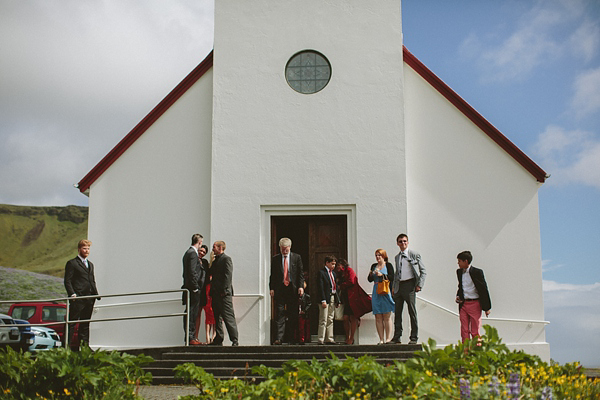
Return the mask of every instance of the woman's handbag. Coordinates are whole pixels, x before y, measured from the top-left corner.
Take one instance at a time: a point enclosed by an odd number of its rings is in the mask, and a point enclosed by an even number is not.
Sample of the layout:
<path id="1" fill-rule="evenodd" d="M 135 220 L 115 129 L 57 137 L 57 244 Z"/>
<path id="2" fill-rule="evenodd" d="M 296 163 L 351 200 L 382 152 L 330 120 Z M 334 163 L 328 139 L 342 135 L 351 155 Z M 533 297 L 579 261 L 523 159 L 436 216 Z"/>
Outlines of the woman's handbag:
<path id="1" fill-rule="evenodd" d="M 383 281 L 377 283 L 377 294 L 388 294 L 390 293 L 390 289 L 389 285 L 390 281 L 389 281 L 386 276 Z"/>

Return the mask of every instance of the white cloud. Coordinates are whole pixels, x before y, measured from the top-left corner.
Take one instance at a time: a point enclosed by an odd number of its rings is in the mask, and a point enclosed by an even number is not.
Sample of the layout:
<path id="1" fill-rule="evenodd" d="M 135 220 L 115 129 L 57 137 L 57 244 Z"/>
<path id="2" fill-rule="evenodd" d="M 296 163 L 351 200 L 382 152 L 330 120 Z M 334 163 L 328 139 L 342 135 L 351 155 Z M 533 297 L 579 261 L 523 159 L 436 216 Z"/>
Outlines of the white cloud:
<path id="1" fill-rule="evenodd" d="M 569 44 L 574 55 L 582 58 L 585 62 L 589 62 L 598 52 L 600 43 L 600 27 L 597 21 L 586 19 L 573 34 L 569 37 Z"/>
<path id="2" fill-rule="evenodd" d="M 552 176 L 548 183 L 557 185 L 572 184 L 580 184 L 600 188 L 600 140 L 589 132 L 578 130 L 568 131 L 552 124 L 539 136 L 533 151 L 539 158 L 540 162 Z"/>
<path id="3" fill-rule="evenodd" d="M 499 26 L 487 36 L 481 37 L 473 34 L 467 37 L 460 46 L 460 53 L 467 58 L 475 60 L 481 71 L 482 81 L 500 81 L 525 79 L 541 64 L 572 54 L 588 62 L 596 53 L 600 39 L 600 22 L 587 18 L 585 13 L 586 5 L 584 1 L 538 1 L 519 18 L 513 31 L 508 33 L 499 31 L 507 26 Z"/>
<path id="4" fill-rule="evenodd" d="M 551 357 L 561 363 L 580 361 L 585 367 L 600 367 L 600 347 L 597 343 L 597 338 L 600 331 L 600 318 L 598 314 L 600 307 L 600 282 L 584 285 L 568 284 L 544 280 L 543 282 L 545 313 L 545 317 L 550 323 L 546 329 L 546 339 L 550 343 Z"/>
<path id="5" fill-rule="evenodd" d="M 26 1 L 0 1 L 0 197 L 0 203 L 39 205 L 86 204 L 88 199 L 72 187 L 206 56 L 213 46 L 213 0 L 174 0 L 167 2 L 160 0 L 115 0 L 93 1 L 70 0 Z"/>
<path id="6" fill-rule="evenodd" d="M 589 115 L 600 110 L 600 66 L 599 68 L 588 70 L 578 75 L 575 80 L 574 87 L 575 93 L 572 101 L 571 106 L 577 116 L 582 117 Z"/>

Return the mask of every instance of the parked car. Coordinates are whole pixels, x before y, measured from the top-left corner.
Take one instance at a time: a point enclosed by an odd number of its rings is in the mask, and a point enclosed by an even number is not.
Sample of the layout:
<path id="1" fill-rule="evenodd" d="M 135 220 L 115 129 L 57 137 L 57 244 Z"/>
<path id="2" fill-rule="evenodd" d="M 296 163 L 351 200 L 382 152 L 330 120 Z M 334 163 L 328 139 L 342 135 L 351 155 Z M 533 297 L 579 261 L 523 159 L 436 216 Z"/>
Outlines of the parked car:
<path id="1" fill-rule="evenodd" d="M 14 319 L 9 316 L 4 314 L 0 314 L 0 346 L 4 347 L 9 346 L 16 350 L 19 349 L 21 337 L 19 329 L 17 327 L 5 326 L 6 325 L 15 325 Z"/>
<path id="2" fill-rule="evenodd" d="M 67 312 L 65 303 L 53 302 L 23 302 L 10 305 L 9 315 L 15 318 L 26 320 L 32 325 L 43 323 L 60 322 L 65 322 Z M 65 324 L 60 323 L 44 326 L 54 330 L 59 335 L 61 343 L 65 343 Z M 76 324 L 73 340 L 68 343 L 71 347 L 79 346 L 78 333 L 77 335 L 78 324 Z"/>
<path id="3" fill-rule="evenodd" d="M 28 351 L 30 347 L 34 342 L 35 333 L 31 331 L 31 327 L 28 321 L 20 319 L 14 319 L 14 322 L 19 325 L 18 329 L 19 329 L 21 335 L 20 348 L 24 351 Z"/>
<path id="4" fill-rule="evenodd" d="M 50 328 L 45 327 L 41 326 L 32 326 L 31 330 L 34 334 L 34 343 L 29 347 L 29 351 L 33 353 L 39 351 L 43 351 L 62 346 L 62 343 L 56 331 Z"/>

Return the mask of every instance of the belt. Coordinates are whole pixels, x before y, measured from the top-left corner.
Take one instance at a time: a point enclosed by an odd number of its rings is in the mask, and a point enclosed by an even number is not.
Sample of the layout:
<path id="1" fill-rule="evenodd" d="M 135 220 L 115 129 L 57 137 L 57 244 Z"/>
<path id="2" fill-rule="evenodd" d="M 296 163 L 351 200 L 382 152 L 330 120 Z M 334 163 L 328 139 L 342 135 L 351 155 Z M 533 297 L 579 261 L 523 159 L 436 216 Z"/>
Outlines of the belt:
<path id="1" fill-rule="evenodd" d="M 466 302 L 471 301 L 477 301 L 480 299 L 465 299 L 465 301 L 468 301 Z"/>

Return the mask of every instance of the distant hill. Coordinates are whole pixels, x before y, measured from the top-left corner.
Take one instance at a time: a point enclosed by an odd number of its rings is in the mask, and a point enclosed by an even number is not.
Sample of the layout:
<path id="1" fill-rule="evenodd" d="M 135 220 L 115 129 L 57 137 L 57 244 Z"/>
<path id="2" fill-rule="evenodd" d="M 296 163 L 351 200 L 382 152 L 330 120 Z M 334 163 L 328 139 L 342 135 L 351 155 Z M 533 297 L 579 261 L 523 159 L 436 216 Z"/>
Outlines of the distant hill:
<path id="1" fill-rule="evenodd" d="M 12 268 L 0 267 L 0 300 L 29 300 L 56 299 L 66 297 L 66 292 L 62 278 L 25 271 Z M 10 304 L 0 304 L 0 313 L 7 314 Z"/>
<path id="2" fill-rule="evenodd" d="M 88 219 L 88 208 L 80 206 L 50 207 L 37 207 L 8 205 L 0 204 L 0 266 L 19 269 L 63 278 L 65 262 L 77 255 L 77 244 L 80 239 L 87 237 Z"/>

